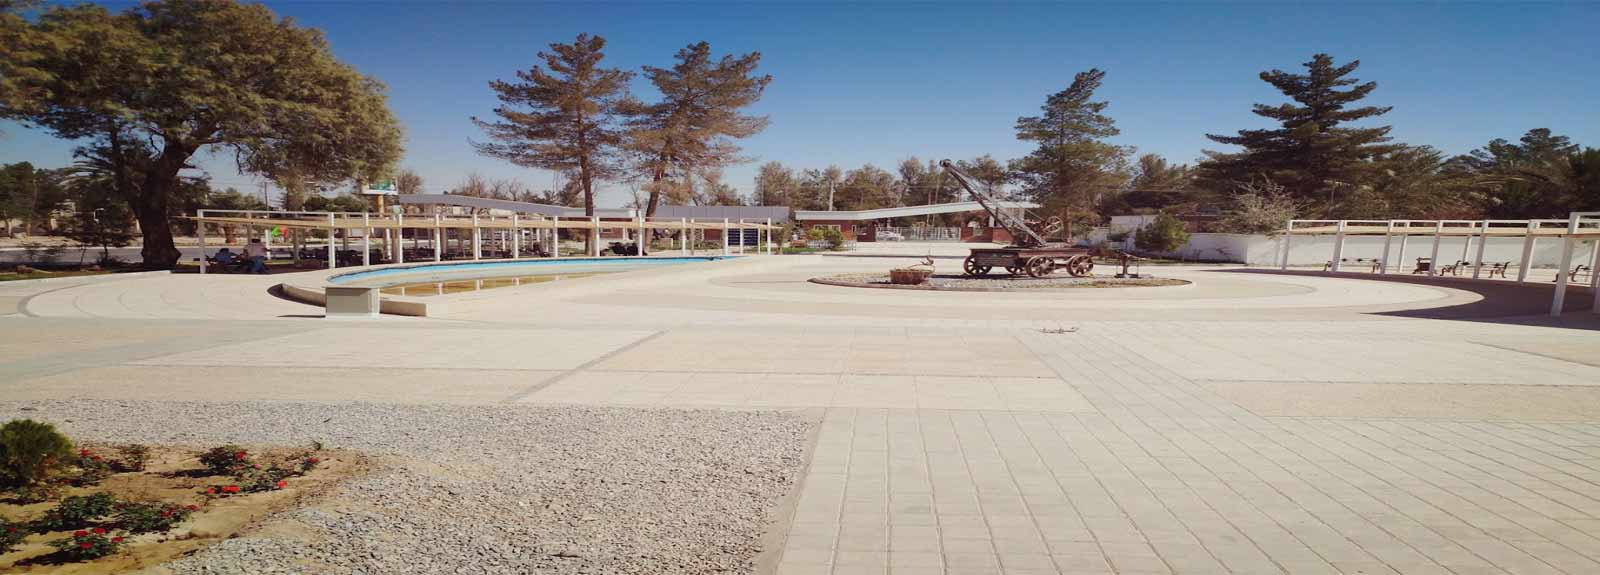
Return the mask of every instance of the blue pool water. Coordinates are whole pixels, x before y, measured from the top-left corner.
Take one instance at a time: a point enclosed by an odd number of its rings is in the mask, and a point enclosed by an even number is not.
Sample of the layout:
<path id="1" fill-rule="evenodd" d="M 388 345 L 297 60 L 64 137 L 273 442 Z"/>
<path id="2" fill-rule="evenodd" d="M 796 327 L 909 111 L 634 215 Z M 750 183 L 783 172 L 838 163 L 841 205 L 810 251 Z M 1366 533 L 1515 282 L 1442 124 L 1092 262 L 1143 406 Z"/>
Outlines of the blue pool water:
<path id="1" fill-rule="evenodd" d="M 409 283 L 432 277 L 445 277 L 456 280 L 467 279 L 566 273 L 577 271 L 607 272 L 726 259 L 722 256 L 705 257 L 589 258 L 538 259 L 488 262 L 451 262 L 429 263 L 346 273 L 330 277 L 328 282 L 337 284 L 358 283 L 382 287 L 390 284 Z"/>

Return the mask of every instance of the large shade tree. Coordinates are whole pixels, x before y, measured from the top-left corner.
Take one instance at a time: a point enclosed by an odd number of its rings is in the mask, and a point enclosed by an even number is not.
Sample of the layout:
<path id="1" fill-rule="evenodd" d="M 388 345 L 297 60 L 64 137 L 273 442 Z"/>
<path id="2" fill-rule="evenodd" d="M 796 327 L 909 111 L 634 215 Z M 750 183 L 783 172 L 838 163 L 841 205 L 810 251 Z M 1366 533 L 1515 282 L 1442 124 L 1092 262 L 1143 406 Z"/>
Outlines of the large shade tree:
<path id="1" fill-rule="evenodd" d="M 1357 127 L 1350 124 L 1386 114 L 1391 108 L 1356 105 L 1374 91 L 1378 84 L 1349 77 L 1360 65 L 1358 59 L 1338 66 L 1328 54 L 1317 54 L 1304 65 L 1307 73 L 1301 74 L 1273 69 L 1258 76 L 1293 101 L 1277 105 L 1255 104 L 1253 113 L 1279 123 L 1273 128 L 1239 130 L 1236 135 L 1207 134 L 1212 141 L 1244 148 L 1240 153 L 1208 152 L 1208 159 L 1199 165 L 1201 183 L 1214 190 L 1230 190 L 1243 183 L 1264 179 L 1279 185 L 1293 198 L 1322 208 L 1323 213 L 1332 213 L 1338 206 L 1340 194 L 1354 192 L 1382 167 L 1376 160 L 1399 148 L 1388 143 L 1390 126 Z"/>
<path id="2" fill-rule="evenodd" d="M 138 218 L 144 238 L 142 257 L 147 268 L 171 268 L 179 259 L 170 221 L 172 199 L 193 156 L 204 149 L 233 154 L 241 171 L 276 178 L 292 173 L 298 182 L 374 179 L 389 171 L 402 152 L 400 126 L 387 107 L 383 85 L 336 60 L 321 32 L 278 17 L 262 5 L 246 5 L 227 0 L 162 0 L 113 14 L 98 6 L 52 7 L 23 28 L 8 22 L 0 55 L 0 77 L 7 78 L 0 99 L 0 116 L 47 129 L 59 137 L 84 141 L 111 164 L 114 188 Z"/>
<path id="3" fill-rule="evenodd" d="M 650 179 L 647 216 L 654 216 L 666 187 L 665 180 L 676 175 L 685 179 L 708 170 L 717 170 L 743 160 L 734 140 L 755 135 L 767 126 L 768 118 L 741 114 L 741 110 L 759 100 L 772 77 L 755 73 L 761 57 L 759 52 L 713 59 L 709 43 L 699 42 L 679 50 L 675 56 L 676 62 L 671 68 L 643 67 L 644 75 L 661 94 L 661 100 L 654 103 L 629 102 L 629 112 L 627 148 L 636 156 L 635 168 Z"/>
<path id="4" fill-rule="evenodd" d="M 536 56 L 544 63 L 516 73 L 518 81 L 495 80 L 489 83 L 503 105 L 493 110 L 499 120 L 487 121 L 474 117 L 472 121 L 487 133 L 491 141 L 474 143 L 479 153 L 509 161 L 520 166 L 575 173 L 577 185 L 582 189 L 585 215 L 594 216 L 594 183 L 614 179 L 618 174 L 623 133 L 620 125 L 622 108 L 628 100 L 627 87 L 631 72 L 601 67 L 606 41 L 603 37 L 580 34 L 572 44 L 552 43 L 549 52 L 541 52 Z"/>

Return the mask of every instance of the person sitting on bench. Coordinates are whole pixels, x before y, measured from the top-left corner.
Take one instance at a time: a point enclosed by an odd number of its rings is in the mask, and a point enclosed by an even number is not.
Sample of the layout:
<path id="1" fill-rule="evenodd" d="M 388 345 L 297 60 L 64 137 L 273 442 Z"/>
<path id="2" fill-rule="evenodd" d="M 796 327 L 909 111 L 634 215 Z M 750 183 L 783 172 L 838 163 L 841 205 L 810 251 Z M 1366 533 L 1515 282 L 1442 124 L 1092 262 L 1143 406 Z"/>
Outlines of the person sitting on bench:
<path id="1" fill-rule="evenodd" d="M 245 255 L 249 260 L 249 267 L 246 271 L 250 273 L 263 274 L 267 273 L 266 261 L 268 253 L 267 249 L 260 239 L 252 238 L 250 242 L 245 248 Z"/>

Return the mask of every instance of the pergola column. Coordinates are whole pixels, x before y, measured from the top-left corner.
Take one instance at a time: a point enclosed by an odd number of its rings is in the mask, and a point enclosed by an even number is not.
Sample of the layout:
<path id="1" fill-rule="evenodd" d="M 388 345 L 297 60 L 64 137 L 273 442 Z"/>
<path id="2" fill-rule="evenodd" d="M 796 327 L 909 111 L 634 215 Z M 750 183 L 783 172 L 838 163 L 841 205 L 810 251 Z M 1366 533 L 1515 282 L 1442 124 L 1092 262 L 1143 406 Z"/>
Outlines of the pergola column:
<path id="1" fill-rule="evenodd" d="M 396 224 L 394 237 L 396 238 L 394 249 L 394 261 L 397 263 L 404 263 L 404 258 L 403 231 L 404 227 L 403 220 L 403 213 L 396 212 Z"/>
<path id="2" fill-rule="evenodd" d="M 1340 220 L 1337 224 L 1337 231 L 1335 235 L 1335 242 L 1333 256 L 1331 262 L 1331 271 L 1336 272 L 1341 272 L 1341 263 L 1345 240 L 1345 233 L 1347 224 L 1347 220 Z"/>
<path id="3" fill-rule="evenodd" d="M 1480 277 L 1483 258 L 1487 244 L 1489 227 L 1490 222 L 1486 220 L 1482 222 L 1478 246 L 1473 262 L 1474 269 L 1472 278 L 1477 279 Z"/>
<path id="4" fill-rule="evenodd" d="M 636 244 L 636 256 L 642 256 L 646 255 L 647 247 L 645 220 L 645 216 L 641 214 L 638 219 L 638 229 L 637 227 L 638 236 Z"/>
<path id="5" fill-rule="evenodd" d="M 196 221 L 196 232 L 197 242 L 200 254 L 199 265 L 199 272 L 202 276 L 206 273 L 207 263 L 207 258 L 205 242 L 205 210 L 197 210 Z"/>
<path id="6" fill-rule="evenodd" d="M 1558 263 L 1556 285 L 1552 300 L 1550 315 L 1557 316 L 1562 312 L 1567 288 L 1569 283 L 1569 273 L 1576 241 L 1575 235 L 1578 229 L 1579 216 L 1575 214 L 1570 217 L 1566 234 L 1563 238 L 1563 245 Z"/>
<path id="7" fill-rule="evenodd" d="M 1400 237 L 1400 241 L 1396 258 L 1398 262 L 1396 268 L 1397 272 L 1403 270 L 1403 266 L 1405 265 L 1405 255 L 1409 234 L 1403 231 Z M 1409 221 L 1407 221 L 1407 225 L 1409 228 Z"/>
<path id="8" fill-rule="evenodd" d="M 591 257 L 600 257 L 600 243 L 601 239 L 600 232 L 600 218 L 596 215 L 590 217 L 591 228 L 589 232 L 590 246 Z"/>
<path id="9" fill-rule="evenodd" d="M 335 215 L 331 213 L 328 216 L 328 222 L 329 226 L 328 231 L 327 256 L 327 266 L 330 270 L 336 268 L 336 261 L 337 257 L 335 241 L 336 227 Z"/>
<path id="10" fill-rule="evenodd" d="M 774 230 L 772 227 L 772 222 L 771 218 L 766 218 L 767 229 L 766 232 L 767 237 L 766 250 L 766 255 L 773 255 L 773 248 Z"/>
<path id="11" fill-rule="evenodd" d="M 1292 234 L 1294 226 L 1294 220 L 1290 219 L 1287 223 L 1283 239 L 1280 243 L 1281 259 L 1281 263 L 1280 270 L 1287 270 L 1289 263 Z"/>
<path id="12" fill-rule="evenodd" d="M 472 215 L 472 239 L 473 243 L 472 256 L 475 261 L 481 259 L 481 248 L 482 238 L 481 229 L 479 226 L 479 216 L 475 209 Z"/>
<path id="13" fill-rule="evenodd" d="M 1391 219 L 1387 224 L 1385 235 L 1385 239 L 1380 260 L 1379 273 L 1386 275 L 1390 261 L 1390 253 L 1393 237 L 1395 222 Z"/>
<path id="14" fill-rule="evenodd" d="M 518 259 L 520 255 L 521 233 L 519 215 L 514 212 L 511 217 L 512 227 L 512 259 Z"/>
<path id="15" fill-rule="evenodd" d="M 370 214 L 363 212 L 363 223 L 364 227 L 362 247 L 362 266 L 367 267 L 371 265 L 370 255 L 371 245 L 371 238 L 373 231 L 370 221 Z"/>
<path id="16" fill-rule="evenodd" d="M 687 218 L 680 218 L 680 225 L 681 229 L 680 236 L 680 250 L 685 254 L 690 254 L 691 252 L 689 246 L 689 231 Z"/>
<path id="17" fill-rule="evenodd" d="M 436 262 L 442 261 L 442 257 L 444 234 L 442 227 L 442 215 L 436 212 L 434 216 L 433 244 L 434 260 Z"/>
<path id="18" fill-rule="evenodd" d="M 727 256 L 730 254 L 729 249 L 729 233 L 730 227 L 728 218 L 723 218 L 722 250 L 723 256 Z"/>
<path id="19" fill-rule="evenodd" d="M 1531 268 L 1533 255 L 1537 240 L 1536 233 L 1541 224 L 1536 220 L 1530 220 L 1528 224 L 1522 252 L 1521 260 L 1519 264 L 1517 279 L 1519 283 L 1527 281 L 1528 273 Z"/>
<path id="20" fill-rule="evenodd" d="M 1429 277 L 1437 276 L 1440 268 L 1438 258 L 1442 237 L 1442 232 L 1444 225 L 1444 220 L 1436 221 L 1434 240 L 1433 242 L 1428 273 Z"/>

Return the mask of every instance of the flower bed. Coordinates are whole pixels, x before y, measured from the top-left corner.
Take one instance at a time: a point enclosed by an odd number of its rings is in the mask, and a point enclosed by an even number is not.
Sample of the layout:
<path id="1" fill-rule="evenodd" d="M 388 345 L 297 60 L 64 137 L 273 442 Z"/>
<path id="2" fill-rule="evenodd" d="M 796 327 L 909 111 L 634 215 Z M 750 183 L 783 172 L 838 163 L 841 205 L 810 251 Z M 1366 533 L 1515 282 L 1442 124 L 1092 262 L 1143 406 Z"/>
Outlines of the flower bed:
<path id="1" fill-rule="evenodd" d="M 204 452 L 176 447 L 77 445 L 64 458 L 58 453 L 44 460 L 50 467 L 47 473 L 23 483 L 12 474 L 0 488 L 0 573 L 115 573 L 155 566 L 245 531 L 268 514 L 290 509 L 364 467 L 364 459 L 354 454 L 311 448 L 250 448 L 227 444 Z"/>

